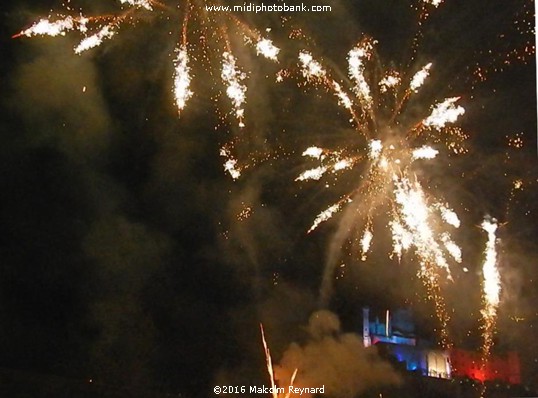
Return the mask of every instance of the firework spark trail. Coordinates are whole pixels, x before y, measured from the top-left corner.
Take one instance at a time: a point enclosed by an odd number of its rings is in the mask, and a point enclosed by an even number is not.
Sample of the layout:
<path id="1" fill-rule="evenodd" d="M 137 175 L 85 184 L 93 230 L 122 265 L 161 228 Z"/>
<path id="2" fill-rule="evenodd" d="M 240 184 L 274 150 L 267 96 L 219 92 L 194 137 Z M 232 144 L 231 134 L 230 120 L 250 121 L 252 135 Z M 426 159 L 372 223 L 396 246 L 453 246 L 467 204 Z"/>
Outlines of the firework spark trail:
<path id="1" fill-rule="evenodd" d="M 409 91 L 407 95 L 411 93 L 417 93 L 419 88 L 422 87 L 422 86 L 428 77 L 430 73 L 430 70 L 432 66 L 432 63 L 428 63 L 412 77 L 412 78 L 409 85 Z"/>
<path id="2" fill-rule="evenodd" d="M 443 102 L 436 104 L 432 109 L 432 113 L 421 123 L 426 127 L 431 127 L 437 130 L 441 130 L 448 123 L 454 123 L 459 117 L 465 113 L 465 109 L 458 105 L 457 107 L 455 104 L 461 97 L 454 97 L 452 98 L 446 98 Z"/>
<path id="3" fill-rule="evenodd" d="M 431 7 L 438 8 L 444 0 L 419 0 L 416 6 L 416 10 L 418 13 L 418 20 L 416 26 L 417 28 L 412 41 L 411 50 L 410 62 L 414 62 L 418 51 L 420 41 L 423 37 L 423 26 L 430 14 L 429 11 Z"/>
<path id="4" fill-rule="evenodd" d="M 80 54 L 83 52 L 98 46 L 103 42 L 103 40 L 112 38 L 116 33 L 114 30 L 114 24 L 110 24 L 103 27 L 96 33 L 83 39 L 79 44 L 74 50 L 76 54 Z"/>
<path id="5" fill-rule="evenodd" d="M 482 366 L 485 367 L 493 345 L 493 337 L 495 330 L 497 311 L 499 305 L 501 285 L 500 280 L 500 275 L 497 267 L 496 232 L 498 226 L 496 220 L 491 220 L 485 219 L 481 226 L 483 230 L 487 232 L 488 238 L 485 250 L 485 257 L 482 269 L 483 273 L 483 307 L 481 312 L 483 323 L 482 329 L 483 329 Z"/>
<path id="6" fill-rule="evenodd" d="M 321 84 L 330 89 L 337 98 L 340 105 L 347 109 L 351 116 L 353 121 L 359 126 L 359 120 L 354 109 L 354 104 L 349 95 L 338 82 L 328 76 L 327 72 L 321 64 L 321 63 L 314 59 L 311 53 L 303 50 L 299 54 L 299 59 L 301 68 L 301 72 L 304 78 L 309 82 Z"/>
<path id="7" fill-rule="evenodd" d="M 81 17 L 79 19 L 68 16 L 62 19 L 52 22 L 48 19 L 41 19 L 28 28 L 15 35 L 11 36 L 14 38 L 22 36 L 32 37 L 41 35 L 54 37 L 60 35 L 65 35 L 69 31 L 76 29 L 79 27 L 85 27 L 88 20 L 87 18 Z"/>
<path id="8" fill-rule="evenodd" d="M 373 100 L 371 94 L 370 88 L 364 75 L 366 67 L 365 61 L 369 60 L 372 54 L 373 47 L 376 42 L 371 40 L 366 40 L 362 43 L 361 43 L 352 49 L 348 54 L 348 72 L 355 82 L 354 91 L 365 110 L 369 111 L 371 109 Z"/>
<path id="9" fill-rule="evenodd" d="M 174 64 L 174 76 L 173 93 L 177 108 L 179 113 L 183 110 L 188 100 L 192 97 L 193 93 L 190 89 L 191 78 L 190 74 L 189 59 L 186 45 L 183 45 L 177 49 L 177 55 Z"/>
<path id="10" fill-rule="evenodd" d="M 260 324 L 261 335 L 266 359 L 266 363 L 267 369 L 270 379 L 271 385 L 271 389 L 273 398 L 278 398 L 278 394 L 276 389 L 276 385 L 274 375 L 274 371 L 272 363 L 272 359 L 270 353 L 265 337 L 263 326 L 264 325 Z"/>
<path id="11" fill-rule="evenodd" d="M 189 65 L 188 42 L 187 36 L 191 4 L 189 1 L 185 5 L 185 12 L 181 35 L 181 42 L 175 50 L 176 56 L 174 63 L 173 88 L 172 90 L 178 111 L 178 115 L 180 115 L 182 110 L 184 109 L 188 100 L 192 97 L 193 93 L 190 88 L 191 80 L 191 69 Z"/>
<path id="12" fill-rule="evenodd" d="M 313 231 L 322 223 L 332 218 L 334 214 L 341 210 L 341 209 L 346 203 L 350 203 L 352 199 L 345 197 L 336 203 L 330 206 L 325 210 L 318 214 L 308 232 L 309 234 Z"/>
<path id="13" fill-rule="evenodd" d="M 270 352 L 265 336 L 264 330 L 262 324 L 260 324 L 261 335 L 266 361 L 266 365 L 270 380 L 271 384 L 271 390 L 273 398 L 279 398 L 280 394 L 278 392 L 275 380 L 274 370 L 271 356 Z M 293 373 L 290 379 L 289 387 L 293 387 L 295 382 L 298 371 L 297 367 Z M 287 388 L 288 392 L 283 395 L 283 398 L 289 398 L 292 392 L 292 388 Z"/>
<path id="14" fill-rule="evenodd" d="M 288 390 L 289 391 L 285 394 L 284 398 L 289 398 L 292 392 L 292 388 L 290 387 L 293 387 L 295 382 L 296 377 L 298 372 L 298 369 L 296 368 L 293 373 L 290 380 L 290 384 Z"/>
<path id="15" fill-rule="evenodd" d="M 368 222 L 360 242 L 361 246 L 361 259 L 362 261 L 366 261 L 368 252 L 370 249 L 371 244 L 373 236 L 373 234 L 371 230 L 371 224 L 372 223 Z"/>
<path id="16" fill-rule="evenodd" d="M 387 92 L 391 89 L 397 86 L 401 83 L 401 78 L 397 72 L 392 71 L 387 73 L 384 78 L 381 79 L 378 84 L 380 88 L 380 92 L 383 94 Z"/>
<path id="17" fill-rule="evenodd" d="M 226 94 L 231 101 L 235 111 L 235 115 L 241 128 L 245 126 L 243 121 L 244 117 L 244 110 L 243 106 L 246 100 L 246 94 L 247 88 L 243 81 L 246 77 L 246 74 L 239 69 L 236 65 L 236 58 L 229 52 L 224 52 L 223 57 L 221 77 L 226 87 Z"/>
<path id="18" fill-rule="evenodd" d="M 311 157 L 320 161 L 321 165 L 317 167 L 309 169 L 300 174 L 294 181 L 320 180 L 327 172 L 337 173 L 337 172 L 351 168 L 358 160 L 358 158 L 342 157 L 340 153 L 334 152 L 330 152 L 325 155 L 323 149 L 316 147 L 309 147 L 301 154 L 306 157 Z"/>
<path id="19" fill-rule="evenodd" d="M 100 46 L 105 39 L 111 38 L 116 34 L 116 30 L 133 11 L 129 10 L 118 16 L 104 16 L 90 17 L 84 16 L 82 13 L 78 16 L 66 16 L 58 15 L 54 18 L 42 19 L 12 37 L 15 38 L 23 36 L 29 37 L 38 36 L 47 36 L 51 37 L 64 36 L 70 31 L 79 31 L 84 37 L 74 49 L 75 54 L 79 54 L 90 49 Z M 89 35 L 90 30 L 95 30 L 95 33 Z M 103 26 L 100 21 L 108 21 Z M 96 27 L 92 29 L 89 27 Z M 54 21 L 50 20 L 57 19 Z"/>
<path id="20" fill-rule="evenodd" d="M 394 175 L 395 181 L 395 201 L 398 205 L 397 208 L 400 218 L 412 239 L 412 244 L 416 249 L 421 265 L 422 272 L 425 272 L 425 268 L 433 265 L 443 268 L 447 273 L 450 279 L 450 270 L 446 259 L 433 230 L 430 221 L 432 209 L 427 203 L 424 191 L 417 181 L 413 183 L 406 178 L 398 178 Z"/>

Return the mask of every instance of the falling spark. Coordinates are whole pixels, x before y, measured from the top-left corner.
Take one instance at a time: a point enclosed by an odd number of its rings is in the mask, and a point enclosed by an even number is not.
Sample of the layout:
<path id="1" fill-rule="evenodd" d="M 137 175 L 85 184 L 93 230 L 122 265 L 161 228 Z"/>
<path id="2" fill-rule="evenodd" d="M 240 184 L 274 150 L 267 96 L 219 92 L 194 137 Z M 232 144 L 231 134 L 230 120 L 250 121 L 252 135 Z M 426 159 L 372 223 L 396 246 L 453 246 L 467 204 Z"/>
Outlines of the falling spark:
<path id="1" fill-rule="evenodd" d="M 98 46 L 102 43 L 104 39 L 112 38 L 115 34 L 115 32 L 112 25 L 106 25 L 98 32 L 94 34 L 83 39 L 78 46 L 76 46 L 74 50 L 76 54 L 80 54 L 83 52 Z"/>
<path id="2" fill-rule="evenodd" d="M 373 41 L 367 40 L 354 47 L 348 54 L 348 72 L 350 76 L 355 82 L 354 90 L 357 96 L 367 110 L 372 107 L 372 98 L 370 92 L 370 88 L 365 78 L 364 73 L 366 68 L 365 63 L 366 60 L 370 59 L 373 45 L 377 42 Z"/>
<path id="3" fill-rule="evenodd" d="M 193 93 L 190 89 L 191 78 L 190 75 L 190 68 L 188 65 L 189 60 L 186 46 L 181 46 L 177 51 L 177 56 L 174 62 L 175 69 L 174 72 L 174 79 L 173 92 L 178 112 L 181 112 L 184 108 L 188 100 L 192 97 Z"/>
<path id="4" fill-rule="evenodd" d="M 401 83 L 401 79 L 398 73 L 393 72 L 389 74 L 388 74 L 382 79 L 379 82 L 380 91 L 381 93 L 385 93 L 390 89 L 395 87 Z"/>
<path id="5" fill-rule="evenodd" d="M 462 251 L 460 247 L 451 239 L 449 234 L 445 233 L 441 235 L 441 240 L 443 243 L 447 251 L 457 263 L 461 263 L 462 261 Z"/>
<path id="6" fill-rule="evenodd" d="M 516 189 L 521 189 L 523 185 L 523 181 L 520 179 L 516 179 L 518 180 L 515 180 L 513 184 L 514 188 L 514 189 L 518 190 Z"/>
<path id="7" fill-rule="evenodd" d="M 340 84 L 334 81 L 333 80 L 330 84 L 339 100 L 339 105 L 343 105 L 345 109 L 352 110 L 354 105 L 351 99 L 347 93 L 342 89 Z"/>
<path id="8" fill-rule="evenodd" d="M 450 272 L 448 264 L 438 243 L 429 221 L 431 209 L 427 204 L 426 198 L 421 186 L 417 181 L 413 183 L 406 178 L 399 178 L 395 176 L 395 201 L 399 205 L 398 210 L 400 214 L 403 225 L 409 232 L 413 238 L 412 242 L 417 251 L 423 272 L 425 272 L 427 267 L 436 266 L 444 269 L 450 278 Z"/>
<path id="9" fill-rule="evenodd" d="M 26 36 L 28 37 L 40 35 L 44 35 L 54 37 L 60 35 L 65 35 L 67 31 L 75 29 L 76 25 L 75 19 L 69 16 L 64 19 L 52 22 L 47 19 L 42 19 L 37 22 L 27 29 L 20 32 L 17 36 Z"/>
<path id="10" fill-rule="evenodd" d="M 460 228 L 460 222 L 459 218 L 455 212 L 446 205 L 440 204 L 436 205 L 440 209 L 442 219 L 448 224 L 456 228 Z"/>
<path id="11" fill-rule="evenodd" d="M 333 173 L 339 171 L 351 168 L 353 164 L 353 161 L 349 159 L 343 159 L 338 161 L 333 165 L 332 169 Z"/>
<path id="12" fill-rule="evenodd" d="M 421 86 L 422 86 L 429 75 L 429 72 L 432 65 L 432 63 L 429 63 L 423 67 L 420 71 L 415 74 L 411 80 L 409 88 L 411 91 L 416 93 Z"/>
<path id="13" fill-rule="evenodd" d="M 224 166 L 225 171 L 229 173 L 234 180 L 238 179 L 241 175 L 241 169 L 238 165 L 238 160 L 233 157 L 229 148 L 227 147 L 222 147 L 220 150 L 220 155 L 226 159 Z"/>
<path id="14" fill-rule="evenodd" d="M 322 66 L 318 61 L 314 60 L 310 53 L 305 51 L 301 51 L 299 55 L 299 59 L 302 65 L 302 72 L 304 77 L 309 81 L 317 80 L 325 78 L 326 72 Z"/>
<path id="15" fill-rule="evenodd" d="M 323 153 L 323 149 L 316 147 L 308 147 L 302 154 L 302 156 L 307 156 L 312 157 L 317 159 L 321 159 Z"/>
<path id="16" fill-rule="evenodd" d="M 393 243 L 393 254 L 397 255 L 399 261 L 400 261 L 404 250 L 408 250 L 411 246 L 412 242 L 412 235 L 399 221 L 395 220 L 391 220 L 390 223 L 391 230 Z"/>
<path id="17" fill-rule="evenodd" d="M 427 127 L 432 127 L 438 130 L 446 126 L 447 123 L 454 123 L 459 117 L 465 113 L 465 109 L 459 105 L 455 107 L 455 103 L 461 98 L 457 97 L 445 99 L 442 103 L 436 104 L 433 108 L 431 114 L 423 121 L 423 125 Z"/>
<path id="18" fill-rule="evenodd" d="M 299 54 L 299 60 L 303 77 L 309 82 L 311 82 L 324 85 L 331 90 L 338 99 L 338 103 L 349 111 L 353 120 L 357 122 L 357 116 L 353 108 L 354 104 L 349 95 L 338 82 L 328 76 L 327 72 L 323 67 L 321 63 L 314 59 L 310 53 L 306 51 L 301 51 Z"/>
<path id="19" fill-rule="evenodd" d="M 327 168 L 323 166 L 307 170 L 299 175 L 295 180 L 296 181 L 317 180 L 321 179 L 327 170 Z"/>
<path id="20" fill-rule="evenodd" d="M 373 236 L 370 225 L 368 225 L 364 232 L 363 236 L 362 236 L 360 244 L 361 244 L 361 260 L 366 262 L 367 258 L 367 254 L 370 248 Z"/>
<path id="21" fill-rule="evenodd" d="M 432 159 L 436 157 L 438 155 L 439 151 L 436 150 L 429 146 L 424 146 L 413 150 L 412 157 L 413 155 L 413 159 Z"/>
<path id="22" fill-rule="evenodd" d="M 383 148 L 383 144 L 382 144 L 381 140 L 373 140 L 369 142 L 369 157 L 372 159 L 378 159 L 380 155 Z"/>
<path id="23" fill-rule="evenodd" d="M 259 40 L 257 44 L 256 45 L 257 54 L 260 54 L 267 58 L 276 62 L 278 61 L 278 55 L 280 51 L 280 49 L 274 45 L 272 41 L 268 39 L 264 38 L 260 40 Z"/>
<path id="24" fill-rule="evenodd" d="M 244 221 L 250 217 L 253 213 L 253 211 L 252 207 L 247 205 L 244 203 L 242 203 L 243 207 L 237 216 L 237 220 L 240 221 Z"/>
<path id="25" fill-rule="evenodd" d="M 309 80 L 311 76 L 319 77 L 323 77 L 325 75 L 325 71 L 319 62 L 315 61 L 310 53 L 306 51 L 301 51 L 298 58 L 302 64 L 302 72 L 305 78 Z"/>
<path id="26" fill-rule="evenodd" d="M 332 218 L 334 214 L 338 212 L 342 207 L 345 203 L 349 203 L 352 201 L 348 198 L 346 198 L 332 205 L 325 210 L 318 214 L 308 232 L 309 233 L 313 231 L 322 223 Z"/>
<path id="27" fill-rule="evenodd" d="M 246 78 L 246 74 L 240 71 L 236 65 L 236 59 L 230 52 L 223 52 L 223 60 L 221 77 L 226 86 L 226 93 L 232 102 L 235 112 L 236 117 L 239 121 L 239 127 L 244 127 L 243 118 L 244 120 L 244 112 L 243 105 L 246 100 L 246 95 L 247 87 L 241 82 Z"/>

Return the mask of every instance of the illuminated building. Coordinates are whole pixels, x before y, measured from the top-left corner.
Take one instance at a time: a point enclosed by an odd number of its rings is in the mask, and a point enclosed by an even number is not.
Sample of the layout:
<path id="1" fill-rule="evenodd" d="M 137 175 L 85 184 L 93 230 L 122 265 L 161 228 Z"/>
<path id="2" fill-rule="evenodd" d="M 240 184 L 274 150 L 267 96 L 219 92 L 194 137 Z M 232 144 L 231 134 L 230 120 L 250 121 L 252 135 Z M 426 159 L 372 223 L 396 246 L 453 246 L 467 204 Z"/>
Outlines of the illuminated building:
<path id="1" fill-rule="evenodd" d="M 363 338 L 365 347 L 376 345 L 382 355 L 389 356 L 395 359 L 404 366 L 406 370 L 425 376 L 445 379 L 460 378 L 467 378 L 482 382 L 489 381 L 499 381 L 511 384 L 521 384 L 519 356 L 514 352 L 508 353 L 506 357 L 491 355 L 482 369 L 481 353 L 458 349 L 443 350 L 435 347 L 430 343 L 415 336 L 414 324 L 411 312 L 407 310 L 399 310 L 392 314 L 387 309 L 381 322 L 378 316 L 372 321 L 370 317 L 370 312 L 369 308 L 363 308 Z"/>
<path id="2" fill-rule="evenodd" d="M 450 355 L 451 362 L 454 369 L 454 376 L 467 377 L 481 382 L 488 381 L 501 381 L 510 384 L 521 384 L 521 376 L 519 356 L 514 352 L 510 352 L 504 357 L 491 355 L 485 367 L 481 369 L 481 357 L 479 353 L 458 349 L 451 349 Z"/>

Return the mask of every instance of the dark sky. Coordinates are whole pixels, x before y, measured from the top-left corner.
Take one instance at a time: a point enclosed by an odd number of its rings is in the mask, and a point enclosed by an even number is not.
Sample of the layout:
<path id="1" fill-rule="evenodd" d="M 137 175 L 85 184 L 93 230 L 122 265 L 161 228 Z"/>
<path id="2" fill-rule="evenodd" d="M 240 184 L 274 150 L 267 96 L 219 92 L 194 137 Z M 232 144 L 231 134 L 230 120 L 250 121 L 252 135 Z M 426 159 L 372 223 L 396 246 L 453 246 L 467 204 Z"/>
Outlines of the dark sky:
<path id="1" fill-rule="evenodd" d="M 216 379 L 265 382 L 258 324 L 264 321 L 276 359 L 293 340 L 303 336 L 308 316 L 318 308 L 318 292 L 329 245 L 338 218 L 309 235 L 305 233 L 315 216 L 347 189 L 346 184 L 333 192 L 292 181 L 305 168 L 300 154 L 308 145 L 342 143 L 350 133 L 346 118 L 323 90 L 297 90 L 294 80 L 274 85 L 272 76 L 280 68 L 256 57 L 241 44 L 237 52 L 245 68 L 251 70 L 246 129 L 239 133 L 223 99 L 212 100 L 216 92 L 209 64 L 195 64 L 194 95 L 179 119 L 171 97 L 171 56 L 175 43 L 167 31 L 177 31 L 177 19 L 166 21 L 164 12 L 121 31 L 118 36 L 82 57 L 73 54 L 74 36 L 12 40 L 10 36 L 59 5 L 52 2 L 2 4 L 0 83 L 1 93 L 0 208 L 0 371 L 39 383 L 79 383 L 91 379 L 108 391 L 182 393 L 187 397 L 207 397 Z M 424 25 L 415 62 L 409 65 L 411 43 L 416 31 L 415 15 L 408 2 L 385 0 L 334 3 L 335 12 L 321 16 L 298 15 L 282 28 L 274 15 L 239 16 L 261 30 L 270 25 L 276 43 L 283 48 L 282 67 L 293 66 L 298 47 L 307 45 L 326 60 L 338 76 L 345 76 L 347 52 L 364 31 L 379 40 L 378 53 L 383 65 L 404 70 L 433 60 L 432 79 L 417 107 L 448 96 L 459 96 L 467 111 L 461 125 L 469 135 L 469 154 L 447 159 L 426 172 L 430 186 L 438 188 L 461 215 L 464 226 L 456 238 L 463 248 L 469 273 L 456 272 L 456 284 L 447 287 L 447 300 L 454 309 L 453 333 L 458 344 L 475 350 L 479 344 L 478 319 L 481 252 L 485 238 L 478 226 L 485 214 L 495 216 L 504 224 L 500 230 L 504 290 L 497 339 L 499 349 L 521 349 L 526 375 L 536 372 L 537 345 L 532 338 L 538 325 L 536 279 L 537 232 L 536 91 L 534 58 L 505 65 L 503 56 L 526 46 L 530 36 L 517 32 L 528 6 L 523 1 L 447 0 Z M 369 264 L 356 264 L 336 285 L 330 308 L 341 317 L 343 331 L 360 332 L 360 308 L 365 304 L 381 309 L 412 304 L 427 335 L 431 337 L 430 305 L 417 298 L 416 263 L 410 258 L 399 266 L 387 259 L 382 245 Z M 219 148 L 232 140 L 239 160 L 252 164 L 237 182 L 224 173 Z M 285 39 L 292 26 L 301 26 L 309 39 L 300 44 Z M 524 188 L 510 197 L 514 179 L 522 179 Z M 509 147 L 509 138 L 522 137 L 523 149 Z M 477 66 L 488 73 L 485 83 L 474 77 Z M 238 221 L 237 214 L 250 207 L 251 216 Z"/>

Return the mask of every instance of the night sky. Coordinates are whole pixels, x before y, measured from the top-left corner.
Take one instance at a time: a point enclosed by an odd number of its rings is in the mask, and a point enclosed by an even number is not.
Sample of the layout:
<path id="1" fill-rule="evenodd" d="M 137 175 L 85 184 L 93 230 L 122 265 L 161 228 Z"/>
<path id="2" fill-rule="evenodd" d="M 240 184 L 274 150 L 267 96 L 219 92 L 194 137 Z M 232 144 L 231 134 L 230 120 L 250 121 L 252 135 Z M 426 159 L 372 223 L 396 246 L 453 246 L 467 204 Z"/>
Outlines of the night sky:
<path id="1" fill-rule="evenodd" d="M 538 324 L 537 255 L 538 224 L 535 60 L 532 55 L 524 62 L 504 58 L 523 49 L 534 36 L 521 33 L 526 9 L 534 9 L 527 1 L 446 0 L 424 25 L 415 61 L 408 66 L 417 18 L 408 1 L 393 0 L 329 2 L 334 12 L 314 16 L 298 14 L 283 28 L 277 14 L 239 14 L 238 18 L 262 31 L 269 26 L 276 45 L 282 48 L 280 66 L 261 59 L 239 41 L 234 42 L 242 68 L 250 70 L 245 129 L 240 132 L 224 98 L 216 99 L 219 75 L 195 63 L 192 98 L 179 119 L 171 97 L 172 55 L 180 18 L 176 10 L 168 21 L 164 10 L 120 31 L 120 35 L 79 57 L 71 52 L 77 36 L 10 39 L 16 33 L 61 4 L 42 0 L 3 4 L 0 37 L 1 138 L 0 163 L 0 374 L 30 386 L 96 384 L 105 391 L 122 395 L 209 397 L 216 382 L 268 384 L 258 325 L 263 321 L 276 363 L 292 342 L 306 340 L 318 330 L 307 320 L 319 307 L 320 282 L 339 216 L 310 234 L 306 233 L 316 215 L 349 189 L 354 180 L 345 178 L 331 190 L 320 184 L 299 184 L 293 181 L 306 168 L 301 153 L 308 145 L 354 145 L 346 114 L 323 89 L 297 88 L 297 79 L 274 84 L 274 74 L 281 68 L 293 68 L 299 47 L 305 43 L 343 80 L 346 74 L 346 54 L 364 32 L 378 39 L 378 57 L 384 65 L 403 70 L 434 62 L 430 83 L 413 106 L 420 110 L 447 96 L 460 96 L 466 112 L 459 124 L 468 135 L 469 154 L 442 159 L 424 171 L 430 186 L 453 204 L 463 223 L 455 238 L 464 250 L 464 265 L 454 267 L 455 282 L 444 285 L 448 304 L 454 311 L 450 328 L 457 347 L 479 349 L 480 268 L 486 236 L 478 226 L 487 214 L 500 220 L 500 264 L 503 289 L 495 351 L 519 350 L 526 384 L 538 386 L 538 345 L 535 340 Z M 341 326 L 329 315 L 330 333 L 361 333 L 361 307 L 366 305 L 378 310 L 411 306 L 424 336 L 435 339 L 432 304 L 425 300 L 414 257 L 408 256 L 400 264 L 387 258 L 388 245 L 380 242 L 366 263 L 346 257 L 346 274 L 334 282 L 334 293 L 327 308 L 340 318 Z M 234 140 L 237 159 L 250 165 L 237 182 L 224 172 L 220 146 Z M 308 38 L 300 44 L 286 39 L 291 26 L 301 27 Z M 108 12 L 110 5 L 81 1 L 89 12 Z M 513 181 L 522 180 L 523 189 L 512 192 Z M 483 82 L 475 76 L 478 66 L 488 78 Z M 517 136 L 523 140 L 523 148 L 511 146 Z M 370 367 L 366 362 L 357 364 L 357 372 Z"/>

